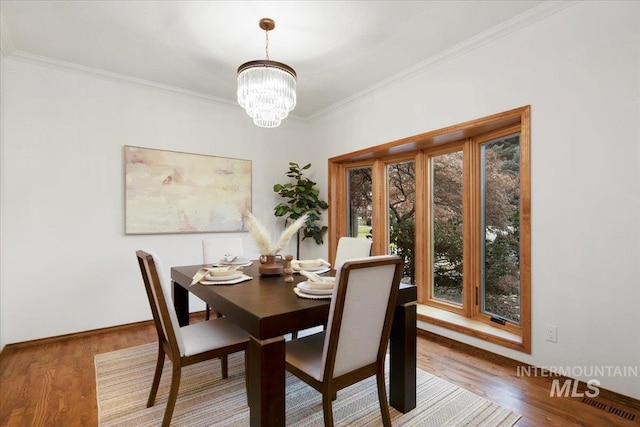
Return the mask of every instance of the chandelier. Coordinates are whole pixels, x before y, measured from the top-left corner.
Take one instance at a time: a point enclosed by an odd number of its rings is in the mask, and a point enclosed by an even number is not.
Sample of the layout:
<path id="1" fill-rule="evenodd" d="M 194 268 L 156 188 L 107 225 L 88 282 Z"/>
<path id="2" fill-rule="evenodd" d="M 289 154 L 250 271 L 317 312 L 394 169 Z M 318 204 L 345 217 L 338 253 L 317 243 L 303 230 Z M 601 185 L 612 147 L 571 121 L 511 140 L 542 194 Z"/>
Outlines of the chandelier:
<path id="1" fill-rule="evenodd" d="M 243 64 L 238 68 L 237 85 L 237 97 L 239 105 L 244 108 L 257 126 L 271 128 L 279 126 L 282 121 L 296 105 L 296 73 L 294 69 L 285 64 L 269 60 L 269 46 L 268 31 L 275 29 L 275 22 L 268 18 L 264 18 L 259 21 L 259 27 L 265 31 L 266 45 L 265 49 L 266 55 L 266 60 L 255 60 Z"/>

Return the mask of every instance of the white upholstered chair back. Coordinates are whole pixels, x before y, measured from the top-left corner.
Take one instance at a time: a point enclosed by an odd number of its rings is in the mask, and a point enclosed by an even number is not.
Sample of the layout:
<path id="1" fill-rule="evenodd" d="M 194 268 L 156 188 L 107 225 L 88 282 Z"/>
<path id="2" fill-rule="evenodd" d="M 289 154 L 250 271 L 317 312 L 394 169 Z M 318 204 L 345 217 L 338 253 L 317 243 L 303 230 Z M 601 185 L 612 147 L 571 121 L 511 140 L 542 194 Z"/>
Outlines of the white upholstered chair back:
<path id="1" fill-rule="evenodd" d="M 349 260 L 338 273 L 336 280 L 338 284 L 334 290 L 325 338 L 322 362 L 324 369 L 322 381 L 327 372 L 327 363 L 331 363 L 330 356 L 334 351 L 335 357 L 333 362 L 332 379 L 375 362 L 385 351 L 393 312 L 402 270 L 402 262 L 397 256 L 383 255 Z M 383 338 L 384 331 L 388 336 Z M 334 334 L 338 334 L 336 342 Z"/>
<path id="2" fill-rule="evenodd" d="M 371 252 L 372 241 L 368 239 L 363 238 L 345 237 L 341 237 L 338 242 L 333 268 L 338 270 L 346 260 L 366 257 L 370 256 Z"/>
<path id="3" fill-rule="evenodd" d="M 241 237 L 214 237 L 203 239 L 202 246 L 203 244 L 203 264 L 211 264 L 219 262 L 225 255 L 229 254 L 238 256 L 243 254 L 243 243 Z"/>
<path id="4" fill-rule="evenodd" d="M 160 259 L 155 253 L 148 251 L 144 251 L 152 257 L 156 275 L 153 274 L 153 270 L 150 264 L 146 258 L 143 259 L 147 279 L 153 294 L 153 300 L 156 306 L 156 313 L 158 313 L 160 322 L 163 330 L 165 339 L 172 345 L 178 346 L 180 356 L 185 356 L 185 346 L 183 338 L 175 309 L 172 303 L 170 282 L 166 278 Z M 171 327 L 167 324 L 166 319 L 168 319 Z M 172 336 L 174 341 L 172 344 Z"/>

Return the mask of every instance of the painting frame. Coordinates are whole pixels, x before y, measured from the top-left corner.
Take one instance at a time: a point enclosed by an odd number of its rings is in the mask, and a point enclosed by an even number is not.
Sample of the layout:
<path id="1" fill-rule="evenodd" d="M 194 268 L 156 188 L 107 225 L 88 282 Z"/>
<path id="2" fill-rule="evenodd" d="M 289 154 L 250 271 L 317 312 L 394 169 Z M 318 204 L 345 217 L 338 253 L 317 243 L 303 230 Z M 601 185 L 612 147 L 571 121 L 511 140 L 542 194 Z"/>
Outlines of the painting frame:
<path id="1" fill-rule="evenodd" d="M 244 213 L 251 210 L 252 200 L 252 164 L 251 160 L 125 145 L 123 149 L 124 183 L 124 235 L 174 234 L 226 232 L 246 232 Z"/>

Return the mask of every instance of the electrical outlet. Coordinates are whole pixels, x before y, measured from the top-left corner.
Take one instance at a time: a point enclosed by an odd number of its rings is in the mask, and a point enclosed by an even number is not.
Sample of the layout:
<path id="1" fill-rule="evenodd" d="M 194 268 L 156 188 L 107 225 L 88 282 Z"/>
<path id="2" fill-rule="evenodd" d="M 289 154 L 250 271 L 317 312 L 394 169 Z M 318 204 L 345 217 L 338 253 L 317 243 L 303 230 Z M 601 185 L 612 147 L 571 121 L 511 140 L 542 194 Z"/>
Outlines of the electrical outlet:
<path id="1" fill-rule="evenodd" d="M 550 342 L 557 343 L 557 326 L 553 325 L 547 325 L 549 324 L 545 325 L 545 340 Z"/>

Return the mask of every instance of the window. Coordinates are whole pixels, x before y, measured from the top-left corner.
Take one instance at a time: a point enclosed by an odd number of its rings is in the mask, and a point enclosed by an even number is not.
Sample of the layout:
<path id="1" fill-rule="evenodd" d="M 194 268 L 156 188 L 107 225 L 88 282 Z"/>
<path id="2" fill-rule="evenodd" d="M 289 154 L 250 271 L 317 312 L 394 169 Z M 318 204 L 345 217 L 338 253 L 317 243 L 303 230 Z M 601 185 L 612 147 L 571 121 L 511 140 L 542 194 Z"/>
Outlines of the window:
<path id="1" fill-rule="evenodd" d="M 393 253 L 401 256 L 405 263 L 403 281 L 418 285 L 419 319 L 525 352 L 530 352 L 530 219 L 529 106 L 332 158 L 329 162 L 330 200 L 329 229 L 330 257 L 334 256 L 338 237 L 346 235 L 373 238 L 373 254 Z"/>
<path id="2" fill-rule="evenodd" d="M 404 266 L 402 282 L 415 283 L 415 189 L 416 185 L 415 174 L 415 160 L 387 164 L 388 224 L 388 236 L 389 248 L 388 253 L 397 255 L 403 258 Z"/>
<path id="3" fill-rule="evenodd" d="M 429 207 L 431 227 L 430 257 L 429 262 L 425 267 L 431 271 L 431 277 L 430 298 L 435 301 L 446 303 L 461 308 L 463 304 L 463 277 L 464 273 L 463 264 L 463 227 L 464 223 L 463 208 L 463 158 L 461 149 L 448 153 L 435 155 L 430 157 L 431 202 Z"/>
<path id="4" fill-rule="evenodd" d="M 481 175 L 480 208 L 481 251 L 480 264 L 482 268 L 480 285 L 481 293 L 480 310 L 490 316 L 499 317 L 513 323 L 519 324 L 521 315 L 520 310 L 520 273 L 519 204 L 520 194 L 519 135 L 515 134 L 480 145 L 480 171 Z"/>
<path id="5" fill-rule="evenodd" d="M 348 237 L 358 237 L 371 238 L 372 214 L 372 182 L 371 167 L 354 167 L 347 170 L 347 205 L 348 212 L 347 216 L 348 220 Z"/>

